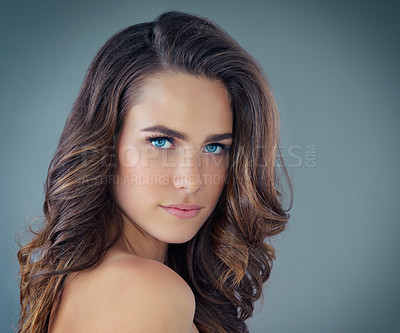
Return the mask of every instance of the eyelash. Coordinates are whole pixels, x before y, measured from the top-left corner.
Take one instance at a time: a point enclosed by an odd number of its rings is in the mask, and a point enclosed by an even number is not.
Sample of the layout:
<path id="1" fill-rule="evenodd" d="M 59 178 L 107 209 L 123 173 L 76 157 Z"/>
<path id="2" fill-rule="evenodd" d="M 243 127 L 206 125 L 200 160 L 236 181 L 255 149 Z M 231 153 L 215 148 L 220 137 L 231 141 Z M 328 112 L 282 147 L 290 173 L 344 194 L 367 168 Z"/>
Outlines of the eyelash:
<path id="1" fill-rule="evenodd" d="M 173 138 L 167 136 L 163 136 L 155 135 L 156 136 L 152 136 L 146 137 L 146 141 L 150 144 L 152 145 L 152 147 L 156 149 L 164 150 L 167 148 L 159 148 L 153 145 L 152 144 L 153 141 L 157 139 L 161 139 L 168 140 L 174 147 L 175 141 Z M 220 147 L 221 147 L 222 151 L 220 154 L 214 154 L 217 155 L 223 154 L 230 151 L 232 147 L 221 143 L 210 143 L 206 146 L 210 145 L 214 145 Z M 212 154 L 214 153 L 209 153 Z"/>

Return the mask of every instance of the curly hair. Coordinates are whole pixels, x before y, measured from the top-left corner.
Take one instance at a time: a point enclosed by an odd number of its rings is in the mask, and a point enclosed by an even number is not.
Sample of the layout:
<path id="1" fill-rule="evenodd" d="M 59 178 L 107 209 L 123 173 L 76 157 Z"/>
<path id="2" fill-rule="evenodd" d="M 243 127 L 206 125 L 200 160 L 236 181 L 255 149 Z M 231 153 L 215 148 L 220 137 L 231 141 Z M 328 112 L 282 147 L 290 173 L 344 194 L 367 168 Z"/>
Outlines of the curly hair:
<path id="1" fill-rule="evenodd" d="M 292 203 L 293 191 L 285 164 L 279 152 L 279 115 L 266 75 L 259 64 L 221 28 L 208 19 L 181 12 L 166 12 L 150 22 L 133 25 L 117 33 L 108 40 L 96 55 L 87 72 L 79 94 L 68 117 L 55 154 L 50 164 L 45 184 L 44 217 L 43 225 L 30 242 L 19 249 L 21 310 L 18 332 L 46 332 L 52 307 L 62 295 L 64 281 L 69 274 L 95 267 L 122 233 L 122 219 L 116 207 L 111 184 L 104 181 L 115 174 L 115 146 L 125 115 L 137 96 L 137 92 L 146 76 L 162 72 L 186 73 L 222 82 L 228 93 L 233 114 L 233 145 L 231 150 L 227 180 L 216 208 L 193 239 L 183 244 L 173 244 L 169 246 L 165 263 L 183 277 L 192 289 L 196 299 L 196 309 L 194 321 L 200 332 L 248 332 L 245 320 L 252 316 L 255 301 L 261 297 L 263 284 L 269 278 L 275 254 L 274 248 L 266 241 L 285 229 Z M 290 208 L 284 209 L 284 192 L 281 183 L 282 175 L 286 178 L 290 195 Z"/>

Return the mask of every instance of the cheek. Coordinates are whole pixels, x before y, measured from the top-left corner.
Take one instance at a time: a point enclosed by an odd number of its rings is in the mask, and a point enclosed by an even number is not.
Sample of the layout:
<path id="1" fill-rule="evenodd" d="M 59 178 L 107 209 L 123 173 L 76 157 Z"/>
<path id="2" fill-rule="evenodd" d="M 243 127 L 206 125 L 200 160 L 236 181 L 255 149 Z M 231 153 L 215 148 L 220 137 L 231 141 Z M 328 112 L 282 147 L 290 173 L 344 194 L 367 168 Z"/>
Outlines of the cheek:
<path id="1" fill-rule="evenodd" d="M 118 163 L 120 176 L 127 178 L 130 177 L 134 182 L 136 179 L 141 180 L 140 185 L 153 184 L 157 185 L 160 183 L 154 181 L 155 178 L 160 179 L 160 177 L 164 179 L 169 175 L 170 171 L 168 157 L 165 152 L 138 146 L 129 145 L 121 147 L 118 152 Z"/>
<path id="2" fill-rule="evenodd" d="M 205 190 L 210 199 L 214 200 L 218 200 L 219 197 L 225 185 L 228 167 L 221 160 L 219 164 L 212 164 L 208 166 L 203 168 L 203 181 Z"/>
<path id="3" fill-rule="evenodd" d="M 134 198 L 138 197 L 142 199 L 141 195 L 148 196 L 157 196 L 162 188 L 169 184 L 169 176 L 164 170 L 153 163 L 149 165 L 145 166 L 127 167 L 129 168 L 120 167 L 118 171 L 118 176 L 117 178 L 119 183 L 120 191 Z"/>
<path id="4" fill-rule="evenodd" d="M 139 149 L 135 146 L 124 146 L 119 149 L 118 154 L 117 181 L 113 188 L 119 205 L 128 210 L 134 210 L 137 203 L 150 202 L 155 201 L 160 192 L 160 188 L 166 183 L 166 176 L 164 171 L 161 167 L 158 157 L 154 156 L 153 152 L 143 149 Z"/>

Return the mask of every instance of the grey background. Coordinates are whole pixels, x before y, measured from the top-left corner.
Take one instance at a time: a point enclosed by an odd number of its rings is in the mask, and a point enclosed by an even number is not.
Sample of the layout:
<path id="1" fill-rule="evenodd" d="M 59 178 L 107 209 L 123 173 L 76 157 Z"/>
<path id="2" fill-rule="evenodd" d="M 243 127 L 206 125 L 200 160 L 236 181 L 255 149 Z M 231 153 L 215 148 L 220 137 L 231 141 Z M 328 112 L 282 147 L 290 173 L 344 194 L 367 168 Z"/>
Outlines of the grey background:
<path id="1" fill-rule="evenodd" d="M 45 175 L 64 124 L 90 61 L 101 46 L 114 32 L 129 25 L 154 19 L 161 12 L 172 9 L 196 13 L 213 19 L 260 61 L 269 76 L 281 112 L 281 141 L 294 184 L 295 198 L 288 229 L 273 240 L 278 255 L 271 278 L 266 285 L 264 307 L 259 303 L 253 318 L 248 321 L 251 332 L 260 333 L 400 332 L 400 272 L 399 249 L 400 223 L 397 210 L 399 189 L 399 58 L 399 2 L 383 1 L 172 1 L 2 1 L 0 12 L 0 84 L 1 186 L 0 263 L 1 271 L 0 292 L 1 332 L 9 332 L 18 312 L 18 284 L 15 236 L 33 217 L 41 214 Z"/>

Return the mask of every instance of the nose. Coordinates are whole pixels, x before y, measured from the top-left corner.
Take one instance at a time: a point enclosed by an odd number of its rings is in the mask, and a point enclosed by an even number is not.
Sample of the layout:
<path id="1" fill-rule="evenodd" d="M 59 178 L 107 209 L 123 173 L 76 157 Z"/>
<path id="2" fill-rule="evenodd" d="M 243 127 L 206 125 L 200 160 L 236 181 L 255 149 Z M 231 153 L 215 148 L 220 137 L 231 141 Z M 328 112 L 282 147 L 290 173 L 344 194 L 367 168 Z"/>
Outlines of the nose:
<path id="1" fill-rule="evenodd" d="M 201 189 L 203 185 L 203 181 L 202 176 L 201 167 L 198 154 L 192 153 L 191 154 L 186 152 L 187 153 L 181 156 L 184 158 L 179 158 L 179 162 L 177 163 L 176 170 L 173 181 L 174 185 L 176 189 L 185 191 L 189 193 L 194 193 Z"/>

